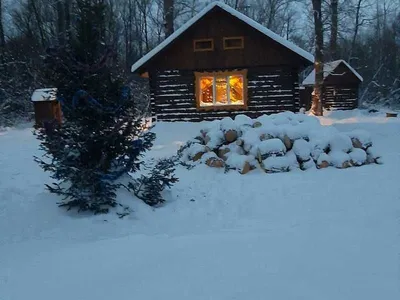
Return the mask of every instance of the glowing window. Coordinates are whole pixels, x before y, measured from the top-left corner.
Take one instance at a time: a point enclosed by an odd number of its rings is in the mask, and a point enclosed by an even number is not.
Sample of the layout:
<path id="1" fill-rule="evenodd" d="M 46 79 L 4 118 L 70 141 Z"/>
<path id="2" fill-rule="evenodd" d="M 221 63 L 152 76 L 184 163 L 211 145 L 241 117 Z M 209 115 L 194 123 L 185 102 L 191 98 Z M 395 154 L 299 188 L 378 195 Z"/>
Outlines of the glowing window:
<path id="1" fill-rule="evenodd" d="M 229 106 L 235 107 L 240 106 L 242 107 L 246 105 L 245 101 L 246 97 L 246 71 L 241 71 L 241 72 L 201 73 L 196 73 L 196 86 L 197 104 L 198 108 L 217 107 L 225 108 Z"/>

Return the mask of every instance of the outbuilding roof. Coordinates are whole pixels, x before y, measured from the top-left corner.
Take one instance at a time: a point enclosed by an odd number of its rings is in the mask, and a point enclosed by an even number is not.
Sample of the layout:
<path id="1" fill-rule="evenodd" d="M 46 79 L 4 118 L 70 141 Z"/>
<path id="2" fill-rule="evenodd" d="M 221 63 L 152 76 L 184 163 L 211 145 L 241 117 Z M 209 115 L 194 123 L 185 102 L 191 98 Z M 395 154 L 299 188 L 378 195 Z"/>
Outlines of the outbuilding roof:
<path id="1" fill-rule="evenodd" d="M 337 67 L 342 63 L 362 82 L 363 80 L 362 76 L 352 67 L 345 61 L 343 60 L 335 60 L 337 61 L 327 62 L 329 63 L 324 63 L 324 79 L 330 75 L 337 75 L 339 76 L 343 74 L 335 74 L 334 72 Z M 307 86 L 308 85 L 314 85 L 315 83 L 315 69 L 303 80 L 303 85 Z"/>
<path id="2" fill-rule="evenodd" d="M 36 89 L 33 93 L 31 97 L 31 101 L 34 102 L 51 101 L 55 101 L 57 98 L 57 88 L 44 88 L 40 89 Z"/>

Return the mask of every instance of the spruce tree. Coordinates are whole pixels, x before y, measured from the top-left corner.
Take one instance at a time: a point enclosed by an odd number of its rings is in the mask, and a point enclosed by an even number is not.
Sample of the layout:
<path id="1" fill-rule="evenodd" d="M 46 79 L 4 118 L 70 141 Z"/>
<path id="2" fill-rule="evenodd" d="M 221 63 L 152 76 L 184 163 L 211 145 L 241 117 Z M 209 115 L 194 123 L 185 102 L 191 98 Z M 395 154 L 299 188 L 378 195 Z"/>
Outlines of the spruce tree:
<path id="1" fill-rule="evenodd" d="M 51 177 L 57 181 L 47 186 L 50 192 L 63 196 L 60 205 L 69 208 L 76 208 L 81 211 L 92 211 L 96 213 L 106 213 L 109 208 L 117 205 L 116 192 L 121 186 L 120 180 L 121 176 L 138 170 L 141 164 L 140 159 L 144 152 L 150 148 L 155 137 L 153 133 L 144 131 L 140 113 L 136 110 L 128 88 L 124 86 L 124 76 L 115 59 L 114 51 L 105 43 L 105 17 L 108 8 L 105 1 L 97 0 L 76 0 L 76 20 L 74 31 L 68 35 L 68 40 L 64 46 L 48 49 L 46 59 L 46 74 L 50 84 L 58 89 L 58 98 L 62 105 L 63 123 L 50 122 L 35 132 L 45 153 L 44 157 L 34 158 L 44 170 L 52 173 Z"/>

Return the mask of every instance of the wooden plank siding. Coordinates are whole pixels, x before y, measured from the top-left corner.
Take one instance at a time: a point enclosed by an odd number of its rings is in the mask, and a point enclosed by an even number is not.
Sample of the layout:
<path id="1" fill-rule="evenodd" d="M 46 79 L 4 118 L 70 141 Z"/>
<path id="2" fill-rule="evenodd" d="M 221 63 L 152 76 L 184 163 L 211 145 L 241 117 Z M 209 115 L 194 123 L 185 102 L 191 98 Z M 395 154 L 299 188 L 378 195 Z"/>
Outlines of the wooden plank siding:
<path id="1" fill-rule="evenodd" d="M 244 68 L 258 66 L 291 66 L 298 69 L 310 65 L 311 63 L 294 52 L 282 45 L 220 8 L 215 7 L 192 26 L 184 32 L 173 42 L 160 51 L 157 55 L 149 60 L 145 65 L 136 72 L 141 73 L 150 70 L 169 70 L 176 69 L 185 70 L 208 69 L 216 69 L 225 70 L 234 67 L 239 67 Z M 213 51 L 194 51 L 193 41 L 200 39 L 213 39 Z M 224 38 L 235 37 L 243 37 L 243 48 L 235 49 L 224 49 Z"/>
<path id="2" fill-rule="evenodd" d="M 156 107 L 155 97 L 156 91 L 156 84 L 155 86 L 156 80 L 152 75 L 150 72 L 149 77 L 149 84 L 150 102 L 150 109 L 151 117 L 154 118 L 156 117 L 155 107 Z"/>
<path id="3" fill-rule="evenodd" d="M 225 110 L 199 111 L 196 106 L 195 87 L 195 70 L 171 70 L 157 71 L 150 75 L 151 81 L 151 90 L 154 95 L 153 110 L 159 121 L 198 121 L 218 119 L 229 116 L 234 117 L 238 114 L 245 114 L 253 118 L 257 117 L 263 114 L 270 114 L 288 110 L 293 111 L 297 111 L 299 107 L 299 95 L 297 75 L 297 71 L 287 67 L 258 67 L 248 69 L 248 73 L 247 77 L 248 83 L 248 109 L 231 111 Z M 209 72 L 219 70 L 206 70 Z"/>
<path id="4" fill-rule="evenodd" d="M 358 92 L 361 81 L 343 61 L 325 78 L 323 86 L 325 91 L 325 97 L 323 101 L 324 108 L 330 110 L 350 110 L 358 107 Z M 301 93 L 301 106 L 304 106 L 308 110 L 311 108 L 312 94 L 314 87 L 311 85 L 306 85 Z"/>
<path id="5" fill-rule="evenodd" d="M 349 110 L 354 109 L 358 107 L 358 87 L 353 85 L 342 85 L 338 86 L 338 85 L 334 86 L 330 85 L 331 86 L 325 86 L 325 103 L 324 108 L 332 110 Z"/>

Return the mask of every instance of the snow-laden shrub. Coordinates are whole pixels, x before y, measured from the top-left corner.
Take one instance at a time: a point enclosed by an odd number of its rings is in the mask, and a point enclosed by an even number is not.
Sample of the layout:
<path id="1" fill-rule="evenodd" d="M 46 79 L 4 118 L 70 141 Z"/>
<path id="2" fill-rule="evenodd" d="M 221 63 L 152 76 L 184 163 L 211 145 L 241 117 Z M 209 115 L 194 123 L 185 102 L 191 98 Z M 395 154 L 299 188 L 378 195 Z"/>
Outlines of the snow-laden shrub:
<path id="1" fill-rule="evenodd" d="M 166 187 L 170 188 L 174 183 L 178 182 L 178 178 L 174 176 L 175 168 L 175 160 L 170 158 L 159 160 L 151 170 L 148 175 L 141 175 L 141 177 L 137 179 L 133 179 L 133 182 L 129 183 L 128 187 L 135 195 L 137 197 L 142 200 L 147 204 L 151 206 L 155 206 L 165 202 L 162 193 Z"/>

